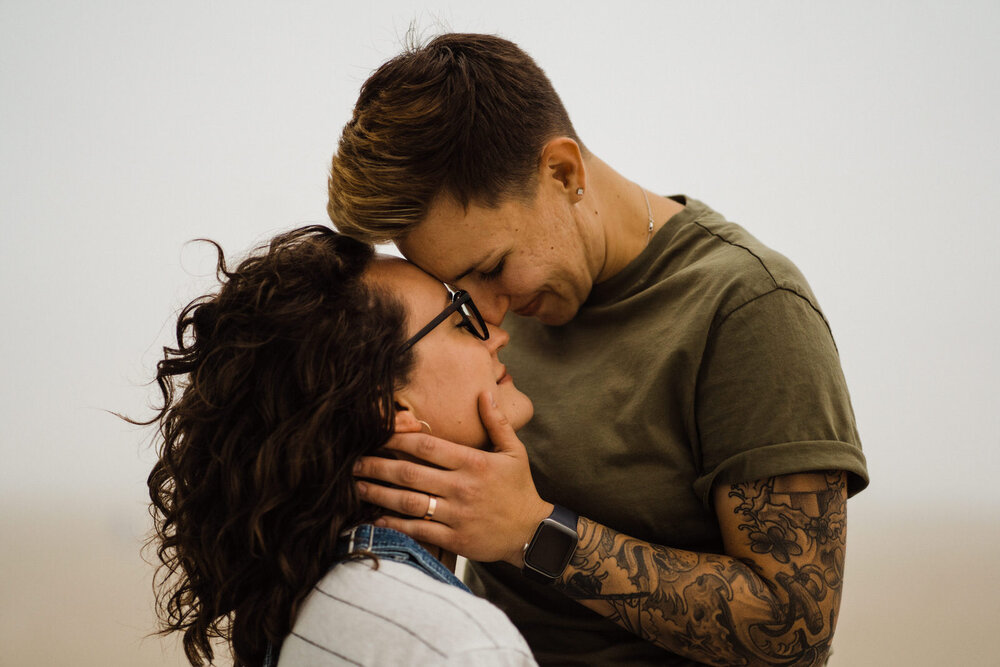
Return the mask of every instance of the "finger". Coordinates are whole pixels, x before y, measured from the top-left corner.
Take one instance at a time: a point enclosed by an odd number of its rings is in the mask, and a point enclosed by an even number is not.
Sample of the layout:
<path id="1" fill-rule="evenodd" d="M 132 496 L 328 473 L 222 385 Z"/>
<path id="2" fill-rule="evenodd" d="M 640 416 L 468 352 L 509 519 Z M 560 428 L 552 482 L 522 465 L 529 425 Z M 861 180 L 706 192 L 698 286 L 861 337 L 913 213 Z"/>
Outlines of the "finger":
<path id="1" fill-rule="evenodd" d="M 470 456 L 480 452 L 470 447 L 461 445 L 424 433 L 397 433 L 387 441 L 384 447 L 409 454 L 414 457 L 448 470 L 453 470 L 465 466 L 469 462 Z"/>
<path id="2" fill-rule="evenodd" d="M 421 518 L 425 517 L 431 506 L 431 496 L 426 493 L 403 489 L 396 489 L 368 482 L 358 481 L 356 487 L 359 497 L 363 500 L 395 512 Z M 446 503 L 439 497 L 434 496 L 435 500 L 432 520 L 444 522 L 447 515 Z"/>
<path id="3" fill-rule="evenodd" d="M 438 522 L 419 519 L 404 519 L 400 517 L 384 516 L 376 520 L 376 525 L 390 528 L 406 534 L 419 542 L 427 543 L 455 552 L 453 541 L 454 531 L 445 525 Z"/>
<path id="4" fill-rule="evenodd" d="M 361 458 L 354 464 L 353 472 L 355 477 L 371 479 L 438 496 L 450 495 L 449 491 L 450 487 L 444 472 L 436 468 L 409 461 L 390 459 L 377 456 L 366 456 Z"/>
<path id="5" fill-rule="evenodd" d="M 526 451 L 524 446 L 516 435 L 506 416 L 497 404 L 492 393 L 484 391 L 479 397 L 479 405 L 480 417 L 494 446 L 494 452 L 519 453 Z"/>

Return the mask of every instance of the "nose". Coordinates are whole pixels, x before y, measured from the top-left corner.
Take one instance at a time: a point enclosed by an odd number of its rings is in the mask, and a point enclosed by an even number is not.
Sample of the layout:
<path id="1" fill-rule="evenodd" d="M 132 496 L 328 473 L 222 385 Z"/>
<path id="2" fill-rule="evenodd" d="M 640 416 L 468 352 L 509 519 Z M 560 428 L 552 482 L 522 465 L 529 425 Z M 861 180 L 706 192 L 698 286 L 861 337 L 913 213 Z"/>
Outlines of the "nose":
<path id="1" fill-rule="evenodd" d="M 499 327 L 510 307 L 510 299 L 508 295 L 499 293 L 489 289 L 485 289 L 479 286 L 463 287 L 471 296 L 484 320 L 488 323 Z"/>
<path id="2" fill-rule="evenodd" d="M 484 342 L 490 350 L 492 354 L 495 354 L 509 343 L 510 337 L 508 333 L 501 327 L 487 322 L 487 327 L 490 335 L 488 339 Z"/>

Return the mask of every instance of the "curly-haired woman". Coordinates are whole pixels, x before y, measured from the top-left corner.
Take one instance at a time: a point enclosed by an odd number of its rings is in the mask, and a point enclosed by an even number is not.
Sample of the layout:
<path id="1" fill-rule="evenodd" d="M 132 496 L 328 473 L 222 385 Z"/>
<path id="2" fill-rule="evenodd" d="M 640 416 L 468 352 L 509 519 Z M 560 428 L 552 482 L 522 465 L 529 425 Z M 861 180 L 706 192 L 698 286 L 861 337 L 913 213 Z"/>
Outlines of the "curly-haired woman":
<path id="1" fill-rule="evenodd" d="M 455 556 L 378 525 L 379 509 L 360 500 L 353 471 L 357 458 L 380 450 L 394 431 L 428 431 L 479 449 L 489 445 L 488 429 L 518 428 L 532 417 L 532 403 L 517 390 L 496 354 L 509 340 L 504 330 L 485 323 L 466 292 L 455 293 L 404 260 L 379 257 L 368 246 L 315 225 L 280 235 L 230 271 L 217 244 L 219 289 L 190 303 L 178 317 L 175 347 L 166 347 L 156 377 L 165 402 L 157 414 L 159 458 L 148 479 L 156 530 L 153 540 L 162 565 L 156 584 L 163 633 L 182 632 L 187 658 L 196 665 L 212 661 L 214 640 L 228 641 L 236 665 L 282 664 L 535 664 L 525 642 L 500 611 L 470 594 L 452 573 Z M 408 494 L 413 513 L 431 520 L 451 509 L 425 493 Z"/>

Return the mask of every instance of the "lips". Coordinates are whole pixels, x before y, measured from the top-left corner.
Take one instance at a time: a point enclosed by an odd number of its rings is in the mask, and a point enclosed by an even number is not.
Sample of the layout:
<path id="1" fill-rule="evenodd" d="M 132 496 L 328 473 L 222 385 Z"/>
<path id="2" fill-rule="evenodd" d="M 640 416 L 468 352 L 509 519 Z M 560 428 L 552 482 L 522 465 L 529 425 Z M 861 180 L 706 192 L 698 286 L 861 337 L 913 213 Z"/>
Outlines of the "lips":
<path id="1" fill-rule="evenodd" d="M 506 368 L 502 367 L 500 374 L 496 380 L 496 384 L 498 385 L 512 380 L 511 376 L 506 372 Z"/>
<path id="2" fill-rule="evenodd" d="M 542 295 L 538 295 L 528 303 L 520 308 L 513 311 L 520 316 L 529 317 L 534 316 L 538 311 L 541 305 Z"/>

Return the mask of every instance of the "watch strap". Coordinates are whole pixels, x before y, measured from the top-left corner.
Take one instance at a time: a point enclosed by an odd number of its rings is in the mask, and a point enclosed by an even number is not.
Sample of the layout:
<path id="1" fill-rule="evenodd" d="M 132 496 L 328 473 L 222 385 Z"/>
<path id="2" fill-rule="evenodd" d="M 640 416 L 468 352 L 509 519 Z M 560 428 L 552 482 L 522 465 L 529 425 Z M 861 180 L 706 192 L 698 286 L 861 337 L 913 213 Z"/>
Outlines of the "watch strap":
<path id="1" fill-rule="evenodd" d="M 528 566 L 527 566 L 522 569 L 522 573 L 525 578 L 536 583 L 547 585 L 551 584 L 556 580 L 551 577 L 543 573 Z"/>
<path id="2" fill-rule="evenodd" d="M 548 518 L 557 522 L 567 527 L 575 533 L 577 532 L 578 514 L 575 512 L 559 505 L 555 505 Z"/>

